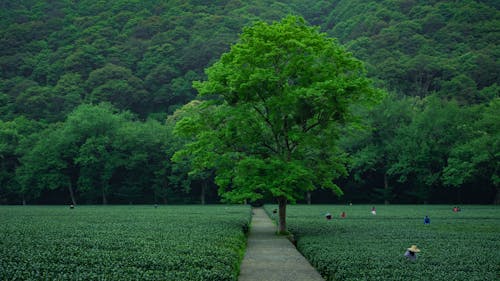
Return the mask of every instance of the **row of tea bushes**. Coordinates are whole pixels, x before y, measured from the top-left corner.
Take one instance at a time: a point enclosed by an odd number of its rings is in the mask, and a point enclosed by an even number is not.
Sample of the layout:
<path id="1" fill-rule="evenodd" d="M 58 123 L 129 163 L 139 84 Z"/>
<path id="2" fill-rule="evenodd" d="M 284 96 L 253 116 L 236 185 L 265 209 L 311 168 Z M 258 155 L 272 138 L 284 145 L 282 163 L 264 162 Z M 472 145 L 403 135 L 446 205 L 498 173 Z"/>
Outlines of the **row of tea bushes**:
<path id="1" fill-rule="evenodd" d="M 462 280 L 500 280 L 500 206 L 462 206 L 462 211 L 456 214 L 452 210 L 453 206 L 432 205 L 376 206 L 377 215 L 370 214 L 372 206 L 362 205 L 358 206 L 322 205 L 305 206 L 293 205 L 287 208 L 288 227 L 297 242 L 297 248 L 327 280 L 419 280 L 423 281 Z M 412 245 L 417 245 L 421 250 L 415 263 L 408 260 L 403 256 L 406 249 Z M 266 210 L 270 215 L 277 206 L 265 205 Z M 427 214 L 431 219 L 430 225 L 423 225 L 423 219 Z M 333 220 L 325 220 L 325 213 L 333 214 Z M 340 217 L 341 212 L 347 213 L 345 218 Z"/>
<path id="2" fill-rule="evenodd" d="M 246 241 L 245 233 L 251 218 L 250 207 L 218 205 L 218 206 L 160 206 L 156 208 L 152 206 L 77 206 L 74 210 L 64 206 L 0 206 L 0 280 L 215 280 L 237 280 L 241 260 L 244 252 Z"/>

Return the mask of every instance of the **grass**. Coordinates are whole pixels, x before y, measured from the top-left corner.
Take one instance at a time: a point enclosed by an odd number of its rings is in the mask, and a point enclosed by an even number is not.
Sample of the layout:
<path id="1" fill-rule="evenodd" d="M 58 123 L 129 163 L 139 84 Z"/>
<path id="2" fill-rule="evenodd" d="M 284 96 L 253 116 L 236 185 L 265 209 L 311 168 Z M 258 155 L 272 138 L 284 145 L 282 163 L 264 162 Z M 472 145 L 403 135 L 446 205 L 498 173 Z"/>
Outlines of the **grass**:
<path id="1" fill-rule="evenodd" d="M 371 215 L 371 205 L 344 206 L 338 205 L 293 205 L 288 207 L 288 227 L 296 239 L 298 248 L 304 255 L 320 272 L 327 280 L 498 280 L 500 276 L 500 206 L 462 206 L 462 211 L 456 214 L 452 210 L 453 206 L 437 205 L 402 205 L 376 206 L 378 215 Z M 410 262 L 403 257 L 404 251 L 414 243 L 422 250 L 416 262 Z M 423 219 L 426 214 L 431 218 L 431 225 L 423 225 Z M 324 216 L 329 211 L 333 216 L 333 220 L 326 220 Z M 340 215 L 342 211 L 346 211 L 346 218 L 341 220 Z M 276 207 L 271 205 L 265 205 L 268 212 Z"/>
<path id="2" fill-rule="evenodd" d="M 246 241 L 244 230 L 250 221 L 250 207 L 220 205 L 219 206 L 160 206 L 156 209 L 152 206 L 78 206 L 72 210 L 65 206 L 0 206 L 0 280 L 237 280 L 240 264 Z"/>

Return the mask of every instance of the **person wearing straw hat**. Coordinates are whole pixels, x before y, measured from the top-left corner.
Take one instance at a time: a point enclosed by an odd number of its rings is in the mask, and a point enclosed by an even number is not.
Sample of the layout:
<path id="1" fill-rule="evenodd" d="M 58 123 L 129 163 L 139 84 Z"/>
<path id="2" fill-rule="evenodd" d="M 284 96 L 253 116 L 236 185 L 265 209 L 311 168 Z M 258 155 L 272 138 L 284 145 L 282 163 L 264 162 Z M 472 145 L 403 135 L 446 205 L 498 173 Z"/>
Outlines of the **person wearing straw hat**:
<path id="1" fill-rule="evenodd" d="M 415 261 L 417 257 L 416 254 L 416 253 L 420 252 L 420 248 L 419 250 L 416 245 L 412 245 L 409 249 L 408 247 L 407 250 L 404 255 L 406 257 L 410 260 L 413 261 Z"/>

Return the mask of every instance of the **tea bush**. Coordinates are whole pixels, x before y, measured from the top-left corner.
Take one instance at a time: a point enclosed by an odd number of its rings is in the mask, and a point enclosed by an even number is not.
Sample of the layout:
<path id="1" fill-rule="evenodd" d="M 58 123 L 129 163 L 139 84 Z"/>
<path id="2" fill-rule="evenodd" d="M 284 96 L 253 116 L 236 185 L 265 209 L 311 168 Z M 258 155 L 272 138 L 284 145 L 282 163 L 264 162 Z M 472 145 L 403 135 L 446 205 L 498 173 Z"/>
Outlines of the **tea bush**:
<path id="1" fill-rule="evenodd" d="M 0 206 L 0 280 L 218 280 L 237 280 L 240 264 L 244 251 L 246 240 L 244 229 L 247 229 L 251 216 L 250 208 L 245 206 L 160 206 L 156 209 L 152 206 L 79 206 L 73 209 L 63 206 Z"/>
<path id="2" fill-rule="evenodd" d="M 327 280 L 420 280 L 424 281 L 437 280 L 500 280 L 500 206 L 465 206 L 460 213 L 454 213 L 451 206 L 422 205 L 388 206 L 377 206 L 377 215 L 370 214 L 371 206 L 364 205 L 358 206 L 318 205 L 307 206 L 301 205 L 288 206 L 288 227 L 297 242 L 297 247 Z M 415 243 L 421 250 L 415 263 L 408 260 L 403 256 L 406 249 Z M 431 225 L 423 225 L 423 219 L 426 214 L 431 218 Z M 326 220 L 323 215 L 328 212 L 334 215 L 332 220 Z M 269 215 L 277 206 L 265 205 Z M 339 218 L 342 211 L 346 212 L 346 219 Z"/>

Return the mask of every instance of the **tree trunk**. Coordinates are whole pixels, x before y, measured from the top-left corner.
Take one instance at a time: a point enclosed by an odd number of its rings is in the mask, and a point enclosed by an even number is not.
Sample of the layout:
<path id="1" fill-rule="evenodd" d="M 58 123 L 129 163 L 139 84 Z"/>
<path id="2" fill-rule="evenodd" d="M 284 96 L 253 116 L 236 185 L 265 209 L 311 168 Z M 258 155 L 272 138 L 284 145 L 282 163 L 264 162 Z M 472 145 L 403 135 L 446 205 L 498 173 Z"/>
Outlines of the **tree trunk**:
<path id="1" fill-rule="evenodd" d="M 102 204 L 105 205 L 107 204 L 107 199 L 104 188 L 102 191 Z"/>
<path id="2" fill-rule="evenodd" d="M 286 221 L 286 211 L 287 199 L 283 197 L 279 197 L 281 198 L 278 198 L 279 210 L 279 219 L 278 234 L 287 234 Z"/>
<path id="3" fill-rule="evenodd" d="M 201 185 L 201 192 L 200 196 L 201 204 L 204 205 L 205 205 L 205 196 L 207 184 L 206 181 L 203 181 Z"/>
<path id="4" fill-rule="evenodd" d="M 22 196 L 22 204 L 23 206 L 27 204 L 26 201 L 24 194 Z"/>
<path id="5" fill-rule="evenodd" d="M 384 173 L 384 198 L 385 196 L 384 200 L 384 204 L 387 205 L 389 204 L 388 195 L 389 197 L 389 191 L 388 180 L 387 173 Z"/>
<path id="6" fill-rule="evenodd" d="M 306 195 L 307 199 L 307 204 L 310 205 L 311 205 L 311 193 L 309 190 Z"/>
<path id="7" fill-rule="evenodd" d="M 500 204 L 500 188 L 496 188 L 496 194 L 494 204 L 498 204 L 496 205 Z"/>
<path id="8" fill-rule="evenodd" d="M 73 205 L 76 206 L 76 202 L 73 189 L 72 183 L 70 182 L 68 186 L 70 195 L 70 198 Z"/>

